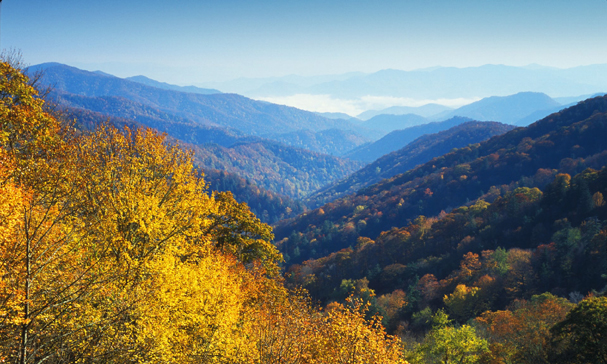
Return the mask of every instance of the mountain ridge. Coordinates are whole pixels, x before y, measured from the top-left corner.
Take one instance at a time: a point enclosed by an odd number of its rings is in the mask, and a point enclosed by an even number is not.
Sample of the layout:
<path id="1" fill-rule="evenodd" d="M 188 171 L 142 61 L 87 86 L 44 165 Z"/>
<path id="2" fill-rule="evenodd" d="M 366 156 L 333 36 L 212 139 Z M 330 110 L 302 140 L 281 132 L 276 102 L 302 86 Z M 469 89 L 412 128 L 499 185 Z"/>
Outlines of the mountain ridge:
<path id="1" fill-rule="evenodd" d="M 243 96 L 228 93 L 204 95 L 162 89 L 115 77 L 110 77 L 78 69 L 70 66 L 54 63 L 30 66 L 27 72 L 43 71 L 42 83 L 50 85 L 54 88 L 73 94 L 92 97 L 114 96 L 121 97 L 177 115 L 197 123 L 230 127 L 251 135 L 261 136 L 265 134 L 284 133 L 304 129 L 316 131 L 333 128 L 356 130 L 356 126 L 345 120 L 333 120 L 322 117 L 314 113 L 290 107 L 252 100 Z"/>
<path id="2" fill-rule="evenodd" d="M 494 136 L 502 134 L 514 128 L 514 126 L 496 122 L 488 122 L 468 121 L 446 130 L 421 136 L 404 147 L 383 156 L 345 178 L 325 187 L 305 199 L 309 207 L 318 207 L 346 195 L 355 193 L 361 189 L 383 180 L 405 172 L 436 157 L 443 155 L 454 149 L 481 142 Z"/>
<path id="3" fill-rule="evenodd" d="M 221 91 L 214 89 L 209 89 L 201 88 L 194 86 L 180 86 L 154 80 L 142 75 L 127 77 L 125 79 L 161 89 L 165 89 L 183 92 L 195 93 L 204 94 L 210 94 L 221 93 Z"/>
<path id="4" fill-rule="evenodd" d="M 475 120 L 490 121 L 496 121 L 515 125 L 520 120 L 539 111 L 547 111 L 546 117 L 552 111 L 557 111 L 565 107 L 543 93 L 533 92 L 520 92 L 515 94 L 506 96 L 491 96 L 461 107 L 445 114 L 440 114 L 442 119 L 457 116 L 468 117 Z"/>
<path id="5" fill-rule="evenodd" d="M 500 191 L 508 192 L 519 186 L 531 187 L 542 186 L 549 182 L 556 173 L 578 173 L 588 167 L 601 167 L 607 160 L 607 146 L 603 143 L 607 135 L 607 97 L 596 97 L 551 115 L 524 128 L 520 127 L 486 141 L 455 150 L 434 159 L 407 172 L 379 182 L 293 219 L 281 221 L 275 229 L 276 238 L 279 243 L 293 234 L 302 234 L 310 244 L 297 246 L 300 251 L 298 261 L 324 256 L 356 243 L 358 237 L 375 238 L 385 231 L 403 226 L 420 215 L 434 216 L 480 198 L 490 202 L 500 195 Z M 286 253 L 291 255 L 294 245 L 288 243 Z"/>
<path id="6" fill-rule="evenodd" d="M 441 122 L 431 122 L 426 124 L 414 126 L 405 129 L 392 131 L 375 142 L 357 147 L 344 155 L 344 157 L 369 163 L 381 157 L 382 156 L 406 146 L 410 142 L 423 135 L 438 132 L 447 129 L 473 119 L 463 117 L 455 117 Z"/>

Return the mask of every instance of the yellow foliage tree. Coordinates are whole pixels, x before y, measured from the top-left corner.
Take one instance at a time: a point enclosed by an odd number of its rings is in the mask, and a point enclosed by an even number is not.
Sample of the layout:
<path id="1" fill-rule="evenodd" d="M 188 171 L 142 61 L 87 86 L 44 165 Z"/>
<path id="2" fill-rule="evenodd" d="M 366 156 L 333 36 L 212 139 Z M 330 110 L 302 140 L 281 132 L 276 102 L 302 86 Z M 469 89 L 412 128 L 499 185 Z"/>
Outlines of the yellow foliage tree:
<path id="1" fill-rule="evenodd" d="M 155 363 L 184 363 L 188 362 L 219 363 L 245 362 L 254 349 L 247 335 L 246 311 L 248 298 L 243 277 L 247 275 L 235 259 L 216 252 L 207 252 L 184 262 L 175 254 L 165 254 L 148 263 L 147 268 L 154 273 L 148 284 L 142 286 L 146 291 L 146 299 L 138 303 L 133 315 L 136 317 L 134 330 L 137 338 L 134 355 L 140 362 Z"/>
<path id="2" fill-rule="evenodd" d="M 451 315 L 457 320 L 461 322 L 465 322 L 468 319 L 476 316 L 482 309 L 482 304 L 480 292 L 480 288 L 476 287 L 469 287 L 463 284 L 458 284 L 453 293 L 449 295 L 445 295 L 443 300 Z"/>
<path id="3" fill-rule="evenodd" d="M 328 307 L 326 314 L 322 316 L 322 320 L 313 344 L 313 359 L 310 363 L 327 364 L 355 364 L 374 363 L 378 364 L 399 363 L 406 363 L 402 356 L 402 347 L 398 338 L 386 335 L 379 316 L 375 316 L 369 321 L 365 320 L 365 315 L 371 303 L 364 304 L 362 300 L 349 297 L 346 305 L 335 303 Z"/>
<path id="4" fill-rule="evenodd" d="M 207 194 L 204 181 L 192 165 L 191 154 L 169 143 L 164 136 L 150 130 L 121 130 L 105 124 L 93 132 L 74 136 L 69 125 L 46 112 L 44 103 L 23 73 L 6 63 L 0 63 L 0 360 L 24 364 L 44 362 L 247 363 L 255 364 L 268 363 L 402 363 L 399 339 L 385 334 L 380 317 L 364 320 L 369 306 L 351 298 L 348 305 L 333 304 L 325 313 L 315 308 L 304 293 L 287 293 L 280 279 L 278 265 L 282 258 L 273 244 L 271 228 L 258 220 L 244 204 L 236 202 L 230 193 Z M 402 305 L 403 298 L 390 303 L 389 307 Z"/>

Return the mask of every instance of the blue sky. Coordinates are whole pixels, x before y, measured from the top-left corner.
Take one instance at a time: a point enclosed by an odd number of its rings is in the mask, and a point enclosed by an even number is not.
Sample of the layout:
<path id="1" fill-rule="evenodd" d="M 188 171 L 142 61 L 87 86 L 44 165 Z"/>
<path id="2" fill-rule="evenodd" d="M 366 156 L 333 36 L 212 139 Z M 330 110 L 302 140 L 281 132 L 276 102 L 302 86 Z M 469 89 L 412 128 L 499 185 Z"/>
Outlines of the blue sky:
<path id="1" fill-rule="evenodd" d="M 388 68 L 408 70 L 440 65 L 462 67 L 489 64 L 525 65 L 534 63 L 562 68 L 607 62 L 607 0 L 504 1 L 486 0 L 423 0 L 375 1 L 309 0 L 305 1 L 179 0 L 169 1 L 3 0 L 1 17 L 1 47 L 20 49 L 27 64 L 55 61 L 91 70 L 99 69 L 122 77 L 141 74 L 163 81 L 181 84 L 192 84 L 246 77 L 334 74 L 354 71 L 371 72 Z"/>

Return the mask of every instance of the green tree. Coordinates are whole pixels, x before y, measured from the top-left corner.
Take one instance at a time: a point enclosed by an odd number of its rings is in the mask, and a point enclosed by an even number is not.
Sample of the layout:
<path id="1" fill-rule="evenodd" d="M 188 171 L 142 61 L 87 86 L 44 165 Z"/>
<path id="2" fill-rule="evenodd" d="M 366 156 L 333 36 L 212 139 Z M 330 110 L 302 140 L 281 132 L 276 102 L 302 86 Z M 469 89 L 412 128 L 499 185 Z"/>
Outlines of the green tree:
<path id="1" fill-rule="evenodd" d="M 564 320 L 554 326 L 551 330 L 553 337 L 550 363 L 607 363 L 607 297 L 591 297 L 580 302 L 577 307 L 570 311 Z"/>
<path id="2" fill-rule="evenodd" d="M 487 341 L 479 337 L 473 327 L 469 325 L 464 325 L 457 327 L 452 325 L 447 314 L 440 310 L 433 317 L 433 327 L 419 347 L 418 352 L 425 362 L 430 363 L 453 364 L 471 364 L 478 363 L 482 354 L 486 353 L 489 350 Z"/>

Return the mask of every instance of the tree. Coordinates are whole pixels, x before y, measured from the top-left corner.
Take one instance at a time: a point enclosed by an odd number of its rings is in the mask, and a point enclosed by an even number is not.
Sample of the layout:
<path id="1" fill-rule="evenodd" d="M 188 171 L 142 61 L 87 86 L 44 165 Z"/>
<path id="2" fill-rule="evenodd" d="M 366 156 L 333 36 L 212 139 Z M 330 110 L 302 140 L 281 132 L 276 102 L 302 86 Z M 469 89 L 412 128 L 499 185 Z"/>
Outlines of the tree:
<path id="1" fill-rule="evenodd" d="M 509 267 L 505 282 L 505 289 L 510 296 L 514 298 L 521 298 L 525 296 L 529 297 L 534 292 L 538 282 L 536 273 L 535 273 L 531 264 L 531 260 L 532 252 L 515 248 L 508 251 L 507 266 Z"/>
<path id="2" fill-rule="evenodd" d="M 57 322 L 73 322 L 70 309 L 76 306 L 85 293 L 91 282 L 86 277 L 86 268 L 79 264 L 83 253 L 72 244 L 79 228 L 68 223 L 73 212 L 70 205 L 64 203 L 66 196 L 72 195 L 73 187 L 68 179 L 71 134 L 69 124 L 62 124 L 48 112 L 44 101 L 39 97 L 36 89 L 31 86 L 27 77 L 6 62 L 0 62 L 0 158 L 2 166 L 0 189 L 11 192 L 11 199 L 1 201 L 7 230 L 3 231 L 0 255 L 3 259 L 0 274 L 3 278 L 3 289 L 0 293 L 1 329 L 3 333 L 2 354 L 12 361 L 23 363 L 48 359 L 49 354 L 60 352 L 59 348 L 65 344 L 66 337 L 75 332 L 69 324 L 58 327 Z"/>
<path id="3" fill-rule="evenodd" d="M 482 300 L 481 289 L 477 287 L 468 287 L 463 284 L 459 284 L 456 288 L 453 293 L 449 295 L 445 295 L 443 300 L 451 315 L 459 322 L 464 322 L 480 313 L 484 306 Z"/>
<path id="4" fill-rule="evenodd" d="M 375 316 L 369 321 L 364 319 L 371 303 L 365 303 L 360 299 L 349 297 L 346 306 L 335 302 L 329 306 L 317 329 L 319 334 L 315 339 L 313 345 L 313 363 L 324 364 L 364 364 L 368 363 L 385 364 L 406 364 L 403 358 L 399 339 L 386 334 L 381 324 L 381 317 Z"/>
<path id="5" fill-rule="evenodd" d="M 423 343 L 418 349 L 420 355 L 428 363 L 436 363 L 449 364 L 453 363 L 466 364 L 478 363 L 482 354 L 488 351 L 488 344 L 486 340 L 478 337 L 475 330 L 472 326 L 466 325 L 458 327 L 453 326 L 447 315 L 443 311 L 439 310 L 433 317 L 433 328 L 425 338 Z"/>
<path id="6" fill-rule="evenodd" d="M 253 297 L 253 274 L 261 283 L 274 274 L 280 255 L 270 243 L 271 229 L 253 216 L 246 205 L 237 203 L 227 194 L 207 195 L 204 182 L 193 167 L 190 153 L 183 151 L 152 130 L 122 131 L 108 125 L 76 137 L 70 132 L 71 126 L 47 112 L 44 102 L 20 71 L 5 63 L 0 63 L 0 258 L 0 359 L 17 363 L 98 361 L 105 362 L 137 360 L 145 351 L 150 362 L 172 360 L 177 352 L 184 358 L 218 356 L 226 360 L 245 351 L 242 330 L 245 303 Z"/>
<path id="7" fill-rule="evenodd" d="M 532 297 L 530 301 L 522 300 L 516 301 L 508 310 L 484 313 L 475 320 L 480 330 L 491 342 L 491 352 L 489 356 L 498 362 L 535 363 L 551 363 L 548 359 L 548 350 L 550 338 L 550 328 L 563 319 L 573 305 L 563 298 L 556 297 L 548 293 Z"/>
<path id="8" fill-rule="evenodd" d="M 553 336 L 552 347 L 550 362 L 555 363 L 607 363 L 607 297 L 591 297 L 582 301 L 568 313 L 565 319 L 557 324 L 550 330 Z"/>
<path id="9" fill-rule="evenodd" d="M 263 364 L 296 364 L 309 362 L 312 358 L 312 351 L 313 343 L 318 332 L 318 326 L 322 319 L 322 312 L 315 309 L 306 293 L 302 291 L 293 292 L 268 296 L 261 300 L 253 308 L 250 314 L 251 323 L 250 327 L 251 339 L 255 345 L 252 357 L 254 363 Z"/>
<path id="10" fill-rule="evenodd" d="M 127 327 L 136 341 L 129 343 L 128 337 L 123 338 L 123 344 L 131 343 L 132 349 L 129 356 L 141 362 L 156 363 L 216 362 L 222 363 L 245 362 L 254 351 L 254 342 L 248 336 L 248 307 L 247 302 L 250 293 L 246 277 L 247 273 L 242 271 L 243 267 L 232 257 L 214 252 L 201 252 L 195 257 L 190 257 L 183 263 L 180 257 L 170 253 L 163 254 L 146 265 L 152 275 L 145 285 L 137 286 L 140 297 L 146 297 L 136 302 L 130 313 L 132 324 Z"/>

